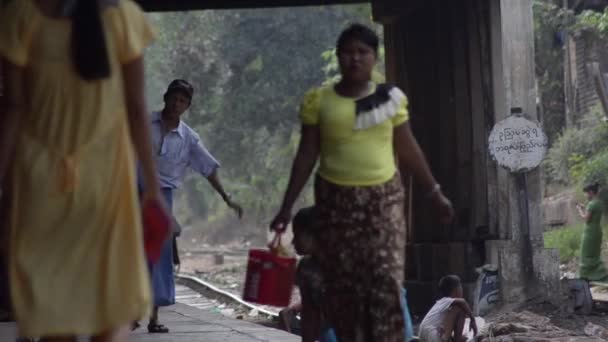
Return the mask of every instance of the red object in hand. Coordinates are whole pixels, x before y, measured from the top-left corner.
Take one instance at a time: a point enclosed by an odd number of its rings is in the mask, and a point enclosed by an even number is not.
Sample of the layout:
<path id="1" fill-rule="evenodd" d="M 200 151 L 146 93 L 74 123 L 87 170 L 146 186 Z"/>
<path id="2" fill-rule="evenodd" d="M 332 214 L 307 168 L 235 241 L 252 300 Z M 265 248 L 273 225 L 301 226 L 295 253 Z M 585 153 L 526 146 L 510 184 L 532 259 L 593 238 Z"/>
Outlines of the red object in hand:
<path id="1" fill-rule="evenodd" d="M 284 257 L 280 256 L 276 253 L 281 243 L 280 238 L 281 233 L 277 233 L 270 246 L 270 250 L 254 249 L 250 250 L 245 284 L 244 289 L 243 299 L 249 302 L 280 307 L 287 307 L 290 303 L 295 279 L 296 257 Z"/>
<path id="2" fill-rule="evenodd" d="M 144 239 L 144 244 L 145 252 L 149 262 L 156 263 L 160 258 L 163 245 L 168 237 L 169 235 L 171 220 L 158 202 L 154 201 L 148 201 L 144 204 L 143 211 Z"/>

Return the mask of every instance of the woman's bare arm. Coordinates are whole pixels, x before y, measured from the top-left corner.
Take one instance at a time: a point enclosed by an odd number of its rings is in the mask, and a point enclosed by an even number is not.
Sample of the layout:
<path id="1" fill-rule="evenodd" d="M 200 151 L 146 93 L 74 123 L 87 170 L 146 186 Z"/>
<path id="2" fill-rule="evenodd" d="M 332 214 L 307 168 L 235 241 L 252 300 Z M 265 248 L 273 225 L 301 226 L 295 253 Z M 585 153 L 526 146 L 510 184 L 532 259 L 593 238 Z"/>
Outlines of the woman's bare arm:
<path id="1" fill-rule="evenodd" d="M 320 138 L 319 127 L 315 125 L 302 125 L 301 132 L 301 138 L 296 156 L 293 163 L 290 178 L 283 202 L 281 210 L 291 210 L 296 200 L 311 174 L 313 170 L 319 155 Z"/>
<path id="2" fill-rule="evenodd" d="M 443 194 L 438 184 L 431 171 L 427 161 L 419 145 L 414 136 L 408 123 L 404 123 L 394 128 L 393 137 L 393 145 L 397 156 L 399 168 L 402 174 L 411 173 L 424 189 L 426 195 L 433 200 L 440 212 L 441 219 L 443 223 L 448 223 L 452 221 L 454 216 L 454 211 L 451 203 Z"/>
<path id="3" fill-rule="evenodd" d="M 591 217 L 591 215 L 590 213 L 585 207 L 581 205 L 577 205 L 577 210 L 579 215 L 586 223 L 590 221 Z"/>
<path id="4" fill-rule="evenodd" d="M 291 211 L 296 200 L 310 176 L 316 164 L 319 155 L 320 147 L 320 131 L 318 125 L 302 125 L 301 132 L 301 139 L 299 144 L 297 153 L 292 166 L 290 177 L 287 189 L 285 193 L 281 208 L 279 213 L 273 221 L 271 225 L 271 229 L 278 230 L 284 230 L 290 218 Z"/>
<path id="5" fill-rule="evenodd" d="M 437 182 L 432 174 L 427 161 L 418 143 L 412 133 L 410 125 L 407 122 L 394 128 L 394 139 L 393 143 L 398 159 L 398 164 L 402 173 L 411 173 L 414 177 L 422 186 L 426 191 L 431 192 L 437 183 Z"/>
<path id="6" fill-rule="evenodd" d="M 144 67 L 143 58 L 139 58 L 121 67 L 124 81 L 125 97 L 127 105 L 130 133 L 135 150 L 142 169 L 145 192 L 143 196 L 147 199 L 159 200 L 161 198 L 159 184 L 158 175 L 152 153 L 152 148 L 149 130 L 148 115 L 145 102 L 144 89 Z"/>

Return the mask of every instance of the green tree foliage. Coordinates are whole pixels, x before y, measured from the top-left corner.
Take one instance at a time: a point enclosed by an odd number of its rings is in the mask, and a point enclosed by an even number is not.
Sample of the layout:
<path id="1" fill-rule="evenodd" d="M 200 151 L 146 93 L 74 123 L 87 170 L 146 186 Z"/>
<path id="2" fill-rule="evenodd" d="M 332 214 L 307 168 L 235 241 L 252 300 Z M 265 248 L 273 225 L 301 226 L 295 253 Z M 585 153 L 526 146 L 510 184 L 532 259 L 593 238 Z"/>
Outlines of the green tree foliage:
<path id="1" fill-rule="evenodd" d="M 538 0 L 533 2 L 535 38 L 535 67 L 543 116 L 543 123 L 551 144 L 556 140 L 565 124 L 564 78 L 564 50 L 557 40 L 558 34 L 565 31 L 567 24 L 572 16 L 566 11 L 557 6 L 550 1 L 542 1 Z"/>
<path id="2" fill-rule="evenodd" d="M 604 40 L 608 38 L 608 8 L 603 13 L 592 11 L 586 11 L 577 16 L 573 22 L 572 20 L 571 30 L 578 32 L 585 32 L 590 33 L 596 39 L 600 39 Z"/>
<path id="3" fill-rule="evenodd" d="M 149 75 L 148 96 L 155 108 L 161 108 L 163 93 L 168 82 L 175 78 L 187 78 L 195 87 L 194 100 L 185 120 L 200 134 L 205 144 L 222 164 L 220 175 L 228 189 L 246 210 L 245 225 L 262 232 L 259 227 L 268 223 L 281 201 L 299 138 L 297 111 L 302 96 L 309 88 L 321 85 L 327 78 L 325 52 L 332 49 L 341 30 L 351 22 L 371 23 L 370 7 L 360 5 L 248 10 L 210 11 L 158 14 L 150 15 L 158 31 L 158 39 L 147 55 L 147 70 Z M 178 200 L 178 214 L 182 220 L 195 226 L 215 226 L 223 230 L 231 221 L 231 213 L 201 177 L 189 177 Z M 309 203 L 313 200 L 309 186 L 301 200 Z"/>
<path id="4" fill-rule="evenodd" d="M 602 120 L 604 115 L 598 106 L 573 127 L 563 130 L 565 125 L 563 92 L 563 50 L 555 46 L 557 34 L 576 36 L 590 40 L 604 47 L 608 41 L 608 9 L 604 12 L 585 11 L 578 15 L 569 10 L 560 7 L 558 2 L 543 0 L 534 1 L 536 57 L 536 70 L 544 113 L 545 127 L 553 143 L 546 163 L 549 181 L 580 187 L 583 183 L 596 182 L 607 184 L 608 178 L 608 128 Z"/>
<path id="5" fill-rule="evenodd" d="M 587 115 L 578 126 L 564 130 L 555 144 L 549 151 L 546 165 L 549 176 L 552 181 L 564 184 L 573 184 L 583 180 L 586 176 L 586 163 L 594 158 L 598 153 L 608 149 L 608 126 L 602 120 L 602 115 L 599 108 L 597 108 Z"/>

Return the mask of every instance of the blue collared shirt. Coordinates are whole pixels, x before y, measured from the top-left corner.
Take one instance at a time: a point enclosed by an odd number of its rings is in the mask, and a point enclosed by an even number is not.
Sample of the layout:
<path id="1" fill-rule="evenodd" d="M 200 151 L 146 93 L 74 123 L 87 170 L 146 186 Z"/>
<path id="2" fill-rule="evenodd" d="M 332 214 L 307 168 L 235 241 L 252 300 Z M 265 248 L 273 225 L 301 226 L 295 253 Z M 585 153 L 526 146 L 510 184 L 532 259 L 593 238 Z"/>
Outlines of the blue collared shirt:
<path id="1" fill-rule="evenodd" d="M 180 187 L 186 174 L 187 169 L 190 168 L 206 177 L 212 174 L 220 165 L 218 161 L 212 156 L 202 143 L 198 134 L 183 121 L 180 122 L 177 128 L 169 132 L 163 137 L 162 131 L 161 112 L 153 112 L 151 118 L 151 136 L 153 151 L 155 157 L 160 179 L 161 187 L 166 188 L 176 189 Z"/>

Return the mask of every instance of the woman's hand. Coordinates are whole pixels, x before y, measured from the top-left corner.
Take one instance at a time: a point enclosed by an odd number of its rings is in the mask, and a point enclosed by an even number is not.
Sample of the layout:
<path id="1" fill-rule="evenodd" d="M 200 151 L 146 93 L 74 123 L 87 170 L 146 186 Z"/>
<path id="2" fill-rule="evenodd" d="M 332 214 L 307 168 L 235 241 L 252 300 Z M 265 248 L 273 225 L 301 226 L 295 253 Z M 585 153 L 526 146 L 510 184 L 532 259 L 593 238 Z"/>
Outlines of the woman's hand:
<path id="1" fill-rule="evenodd" d="M 242 219 L 243 214 L 243 210 L 241 206 L 235 202 L 234 202 L 230 199 L 228 199 L 225 201 L 228 206 L 229 207 L 236 212 L 237 215 L 239 219 Z"/>
<path id="2" fill-rule="evenodd" d="M 393 145 L 398 157 L 398 165 L 402 174 L 411 174 L 421 185 L 429 188 L 433 187 L 427 198 L 432 200 L 433 205 L 440 215 L 441 223 L 446 224 L 453 222 L 455 214 L 452 204 L 441 191 L 440 187 L 431 172 L 428 164 L 424 155 L 412 133 L 410 125 L 406 123 L 394 128 Z"/>
<path id="3" fill-rule="evenodd" d="M 588 220 L 588 213 L 584 205 L 580 203 L 577 203 L 576 207 L 579 215 L 582 219 L 587 220 Z"/>
<path id="4" fill-rule="evenodd" d="M 158 186 L 150 187 L 145 186 L 144 191 L 142 195 L 142 202 L 145 203 L 149 201 L 161 203 L 164 208 L 166 208 L 166 204 Z"/>
<path id="5" fill-rule="evenodd" d="M 168 205 L 157 186 L 151 190 L 145 190 L 142 195 L 142 203 L 144 207 L 148 203 L 158 204 L 163 211 L 163 213 L 169 217 Z"/>
<path id="6" fill-rule="evenodd" d="M 284 232 L 286 229 L 291 220 L 291 210 L 282 209 L 275 217 L 272 221 L 270 225 L 270 230 L 278 232 Z"/>
<path id="7" fill-rule="evenodd" d="M 578 214 L 585 222 L 589 222 L 589 221 L 591 218 L 591 214 L 583 204 L 579 203 L 576 205 L 576 209 L 578 209 Z"/>
<path id="8" fill-rule="evenodd" d="M 273 220 L 270 226 L 271 231 L 283 232 L 291 220 L 291 215 L 292 207 L 313 170 L 319 156 L 320 150 L 320 130 L 318 125 L 302 125 L 301 132 L 301 139 L 299 144 L 297 153 L 292 166 L 290 177 L 287 189 L 284 196 L 280 211 Z"/>
<path id="9" fill-rule="evenodd" d="M 440 217 L 440 222 L 443 224 L 448 224 L 453 222 L 455 216 L 455 212 L 452 203 L 441 191 L 437 191 L 432 198 L 433 204 L 439 213 Z"/>

